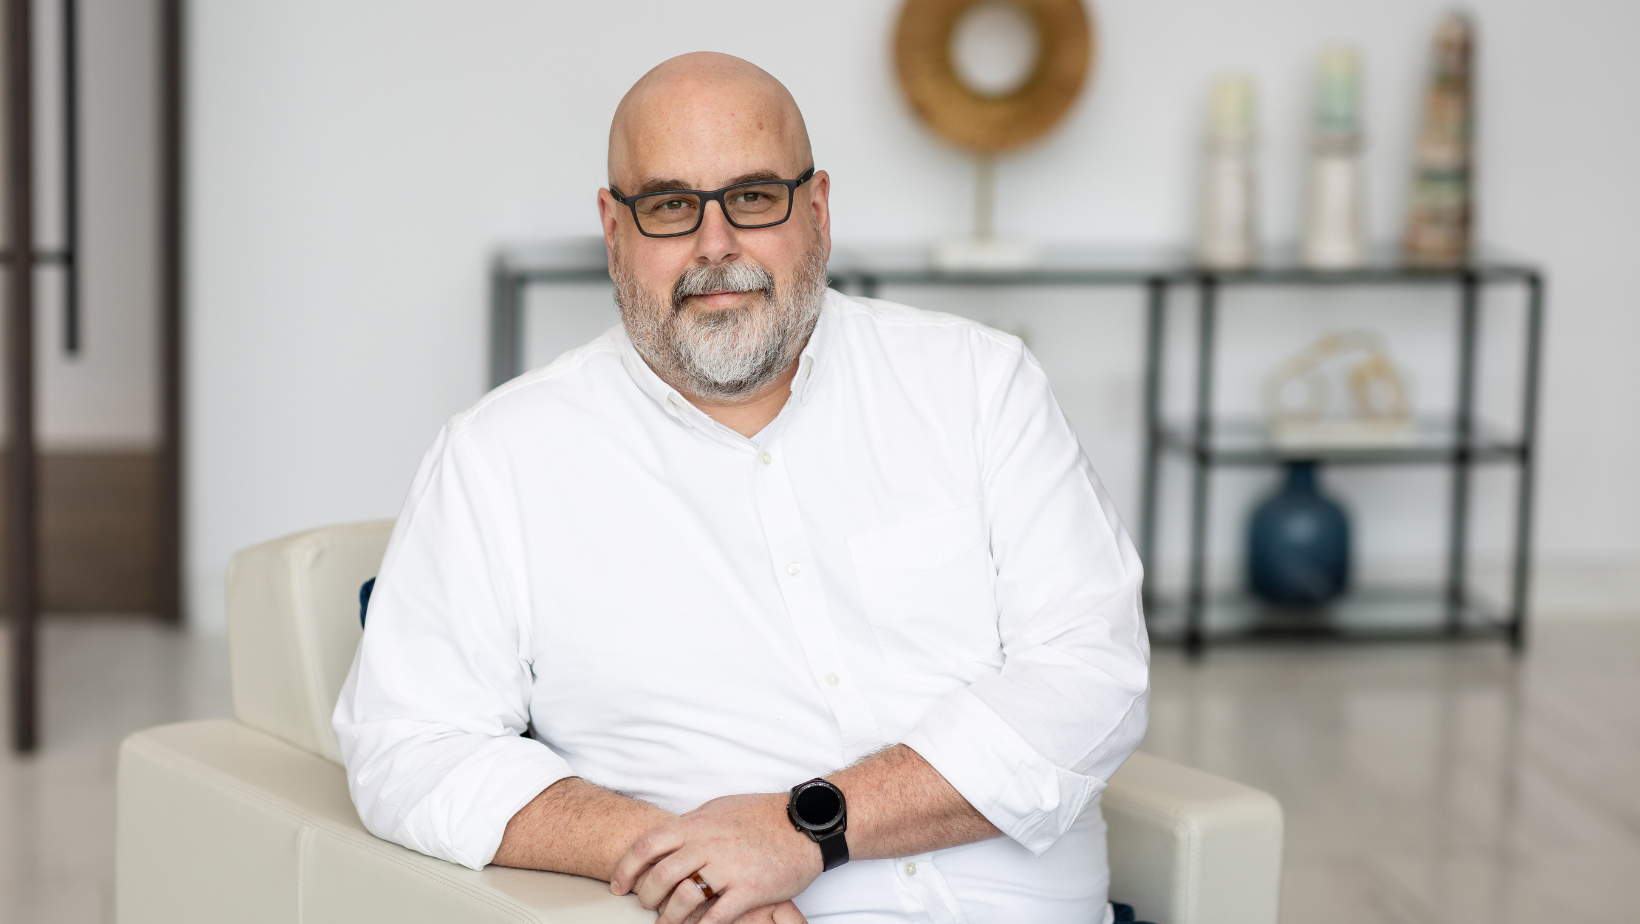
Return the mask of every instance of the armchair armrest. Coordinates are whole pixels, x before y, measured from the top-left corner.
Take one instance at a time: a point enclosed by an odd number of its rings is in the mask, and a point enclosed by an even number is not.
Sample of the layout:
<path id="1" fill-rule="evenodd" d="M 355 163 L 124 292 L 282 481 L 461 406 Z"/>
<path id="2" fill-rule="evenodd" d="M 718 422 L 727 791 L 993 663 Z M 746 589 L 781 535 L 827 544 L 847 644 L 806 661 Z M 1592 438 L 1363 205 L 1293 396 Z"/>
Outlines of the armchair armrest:
<path id="1" fill-rule="evenodd" d="M 1135 753 L 1111 779 L 1101 798 L 1108 831 L 1112 899 L 1134 905 L 1142 917 L 1163 924 L 1275 924 L 1278 915 L 1284 822 L 1280 805 L 1271 795 L 1248 786 L 1143 753 Z"/>
<path id="2" fill-rule="evenodd" d="M 185 924 L 232 921 L 248 924 L 355 924 L 372 921 L 412 924 L 455 921 L 506 924 L 650 924 L 655 917 L 630 896 L 614 897 L 603 883 L 574 876 L 491 867 L 478 873 L 380 840 L 364 829 L 349 799 L 344 770 L 336 764 L 234 721 L 216 720 L 156 727 L 133 734 L 121 745 L 118 775 L 116 918 L 121 924 Z"/>
<path id="3" fill-rule="evenodd" d="M 654 919 L 632 896 L 612 897 L 601 882 L 565 875 L 490 867 L 477 873 L 380 840 L 364 829 L 350 801 L 341 766 L 235 721 L 213 720 L 157 727 L 133 734 L 121 745 L 118 776 L 116 919 L 121 924 L 204 924 L 230 920 L 247 924 L 355 924 L 376 920 L 405 924 L 457 921 L 503 924 L 650 924 Z M 1253 788 L 1140 753 L 1115 774 L 1101 799 L 1109 831 L 1112 897 L 1135 905 L 1157 924 L 1275 924 L 1283 837 L 1281 809 L 1272 797 Z"/>

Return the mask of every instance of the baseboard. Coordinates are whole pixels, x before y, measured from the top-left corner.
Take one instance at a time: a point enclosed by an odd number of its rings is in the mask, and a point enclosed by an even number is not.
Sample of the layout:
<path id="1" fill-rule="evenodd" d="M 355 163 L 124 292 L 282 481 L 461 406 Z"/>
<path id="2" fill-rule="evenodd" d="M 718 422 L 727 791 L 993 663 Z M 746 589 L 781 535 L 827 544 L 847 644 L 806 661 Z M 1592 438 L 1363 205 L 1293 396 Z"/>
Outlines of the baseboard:
<path id="1" fill-rule="evenodd" d="M 1602 560 L 1552 559 L 1541 561 L 1533 568 L 1531 595 L 1533 617 L 1538 619 L 1569 618 L 1627 618 L 1640 620 L 1640 558 Z M 1500 584 L 1503 567 L 1499 564 L 1493 566 Z"/>

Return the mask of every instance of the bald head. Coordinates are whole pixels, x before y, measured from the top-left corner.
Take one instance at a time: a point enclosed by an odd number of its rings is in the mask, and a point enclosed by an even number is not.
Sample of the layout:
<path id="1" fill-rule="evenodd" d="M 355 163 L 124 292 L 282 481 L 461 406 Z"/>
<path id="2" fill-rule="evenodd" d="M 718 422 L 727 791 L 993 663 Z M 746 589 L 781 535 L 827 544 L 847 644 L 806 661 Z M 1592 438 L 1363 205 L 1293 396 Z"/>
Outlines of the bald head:
<path id="1" fill-rule="evenodd" d="M 630 195 L 658 181 L 687 179 L 689 188 L 716 188 L 743 174 L 769 170 L 789 179 L 812 164 L 812 151 L 803 118 L 790 92 L 769 73 L 742 59 L 714 52 L 696 52 L 668 59 L 648 72 L 629 90 L 617 108 L 610 130 L 608 157 L 609 179 Z"/>

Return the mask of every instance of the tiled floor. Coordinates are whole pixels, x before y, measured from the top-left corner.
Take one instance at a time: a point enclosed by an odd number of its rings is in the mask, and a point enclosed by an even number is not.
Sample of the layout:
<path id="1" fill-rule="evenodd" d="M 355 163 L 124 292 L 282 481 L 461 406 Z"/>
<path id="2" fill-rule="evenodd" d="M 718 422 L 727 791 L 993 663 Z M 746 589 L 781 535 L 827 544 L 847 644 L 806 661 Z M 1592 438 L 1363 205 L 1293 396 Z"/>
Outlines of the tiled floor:
<path id="1" fill-rule="evenodd" d="M 116 751 L 119 741 L 132 730 L 165 722 L 231 714 L 225 639 L 199 639 L 143 619 L 78 617 L 46 620 L 41 634 L 42 674 L 42 747 L 35 755 L 22 759 L 0 750 L 0 923 L 11 924 L 91 924 L 113 921 L 114 793 Z"/>
<path id="2" fill-rule="evenodd" d="M 1279 796 L 1288 815 L 1283 921 L 1287 924 L 1462 924 L 1466 922 L 1602 922 L 1640 919 L 1640 620 L 1602 623 L 1544 622 L 1528 657 L 1517 664 L 1491 644 L 1222 648 L 1193 666 L 1168 649 L 1156 653 L 1153 725 L 1145 749 L 1252 783 Z M 136 620 L 51 620 L 45 629 L 45 747 L 33 758 L 0 757 L 0 923 L 111 921 L 114 753 L 123 734 L 148 724 L 229 713 L 225 647 Z"/>
<path id="3" fill-rule="evenodd" d="M 1487 924 L 1640 921 L 1640 621 L 1603 623 L 1544 622 L 1526 659 L 1516 663 L 1495 644 L 1227 648 L 1211 652 L 1203 664 L 1189 665 L 1174 651 L 1159 652 L 1154 660 L 1153 720 L 1144 749 L 1256 785 L 1281 799 L 1287 818 L 1283 921 L 1340 924 Z"/>

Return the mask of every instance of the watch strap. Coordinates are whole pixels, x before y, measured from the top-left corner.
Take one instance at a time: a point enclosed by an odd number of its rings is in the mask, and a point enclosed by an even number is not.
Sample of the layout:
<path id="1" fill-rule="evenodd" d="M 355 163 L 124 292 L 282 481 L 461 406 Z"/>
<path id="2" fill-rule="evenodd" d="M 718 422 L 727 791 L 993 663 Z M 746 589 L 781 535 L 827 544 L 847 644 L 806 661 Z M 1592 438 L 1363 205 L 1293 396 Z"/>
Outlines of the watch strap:
<path id="1" fill-rule="evenodd" d="M 814 838 L 821 850 L 823 862 L 823 871 L 829 871 L 848 862 L 850 858 L 844 831 L 839 830 L 832 833 Z"/>

